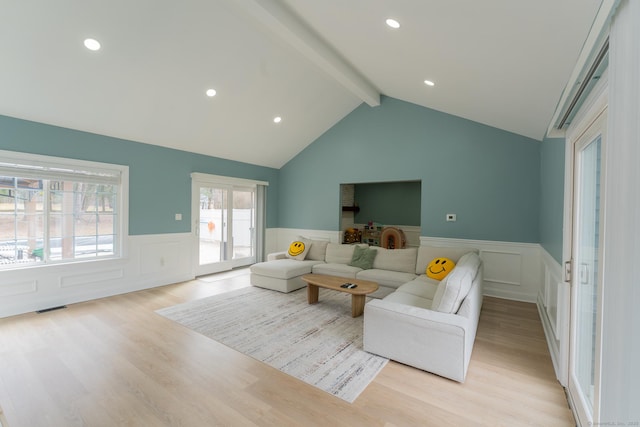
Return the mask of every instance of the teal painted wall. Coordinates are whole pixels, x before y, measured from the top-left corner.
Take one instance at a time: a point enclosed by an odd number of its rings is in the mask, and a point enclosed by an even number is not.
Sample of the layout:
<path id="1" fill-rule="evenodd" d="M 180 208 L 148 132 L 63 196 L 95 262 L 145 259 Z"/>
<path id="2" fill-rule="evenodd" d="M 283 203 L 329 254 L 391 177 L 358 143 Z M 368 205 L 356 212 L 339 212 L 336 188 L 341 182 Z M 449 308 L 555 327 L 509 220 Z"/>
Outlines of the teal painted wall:
<path id="1" fill-rule="evenodd" d="M 278 227 L 330 230 L 338 230 L 340 222 L 340 183 L 421 180 L 422 184 L 421 219 L 421 234 L 426 236 L 519 242 L 539 242 L 540 164 L 540 145 L 538 141 L 392 98 L 382 97 L 380 107 L 373 107 L 363 104 L 326 132 L 282 168 L 279 177 Z M 457 213 L 457 222 L 445 222 L 446 213 Z"/>
<path id="2" fill-rule="evenodd" d="M 372 221 L 380 224 L 414 226 L 420 226 L 421 182 L 411 182 L 371 183 L 355 185 L 355 200 L 358 204 L 360 209 L 354 216 L 355 223 L 362 224 Z"/>
<path id="3" fill-rule="evenodd" d="M 269 168 L 140 143 L 2 116 L 0 116 L 0 149 L 14 151 L 117 164 L 129 166 L 129 234 L 134 235 L 191 232 L 191 171 L 266 181 L 270 183 L 267 192 L 267 227 L 276 227 L 277 218 L 278 169 Z M 182 213 L 183 221 L 175 221 L 175 213 Z"/>
<path id="4" fill-rule="evenodd" d="M 563 234 L 564 181 L 565 165 L 565 139 L 544 139 L 541 144 L 540 185 L 541 189 L 540 208 L 540 245 L 557 261 L 562 264 Z"/>

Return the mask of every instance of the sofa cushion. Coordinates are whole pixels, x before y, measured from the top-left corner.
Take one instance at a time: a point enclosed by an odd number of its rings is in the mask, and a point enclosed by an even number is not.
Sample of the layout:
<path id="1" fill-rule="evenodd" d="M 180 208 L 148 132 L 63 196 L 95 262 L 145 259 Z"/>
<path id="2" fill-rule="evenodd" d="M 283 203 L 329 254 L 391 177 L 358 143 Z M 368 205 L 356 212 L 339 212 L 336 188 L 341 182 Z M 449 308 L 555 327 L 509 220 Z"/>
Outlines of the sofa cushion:
<path id="1" fill-rule="evenodd" d="M 363 269 L 371 269 L 373 265 L 374 260 L 378 251 L 367 247 L 356 246 L 353 253 L 352 258 L 349 265 Z"/>
<path id="2" fill-rule="evenodd" d="M 415 267 L 417 252 L 417 248 L 395 249 L 388 249 L 375 247 L 377 254 L 374 259 L 373 266 L 374 269 L 385 270 L 410 273 L 415 274 Z"/>
<path id="3" fill-rule="evenodd" d="M 333 243 L 329 242 L 327 246 L 326 251 L 325 261 L 328 263 L 349 264 L 351 261 L 353 254 L 355 246 L 363 246 L 367 247 L 369 245 L 353 245 Z"/>
<path id="4" fill-rule="evenodd" d="M 302 261 L 291 259 L 279 259 L 277 260 L 253 264 L 250 268 L 251 273 L 279 279 L 289 279 L 300 275 L 312 273 L 312 267 L 321 261 L 304 260 Z"/>
<path id="5" fill-rule="evenodd" d="M 388 301 L 411 306 L 418 307 L 426 309 L 430 309 L 432 305 L 432 299 L 425 298 L 409 293 L 396 291 L 383 298 L 384 301 Z"/>
<path id="6" fill-rule="evenodd" d="M 331 263 L 320 263 L 312 266 L 312 273 L 317 274 L 323 274 L 327 275 L 344 277 L 349 278 L 356 278 L 356 274 L 363 270 L 357 267 L 351 266 L 345 264 Z"/>
<path id="7" fill-rule="evenodd" d="M 434 296 L 432 309 L 440 312 L 451 313 L 456 313 L 470 289 L 480 267 L 481 261 L 479 257 L 476 253 L 471 252 L 461 257 L 456 267 L 446 278 L 439 283 L 436 293 Z"/>
<path id="8" fill-rule="evenodd" d="M 425 278 L 427 279 L 417 278 L 400 286 L 397 290 L 397 292 L 404 292 L 408 293 L 424 298 L 428 299 L 433 300 L 438 286 L 439 282 L 433 279 Z"/>
<path id="9" fill-rule="evenodd" d="M 305 259 L 308 260 L 325 261 L 326 251 L 327 246 L 330 241 L 324 240 L 311 239 L 311 246 L 307 254 Z"/>
<path id="10" fill-rule="evenodd" d="M 417 259 L 415 266 L 415 274 L 424 274 L 428 265 L 434 258 L 443 257 L 448 258 L 457 263 L 462 256 L 470 252 L 477 252 L 477 249 L 460 247 L 447 247 L 429 246 L 423 245 L 418 248 Z"/>
<path id="11" fill-rule="evenodd" d="M 375 269 L 369 269 L 367 270 L 363 270 L 357 273 L 356 278 L 364 280 L 368 280 L 376 282 L 381 286 L 386 286 L 396 288 L 405 283 L 415 279 L 416 277 L 413 273 L 409 273 L 394 271 Z"/>
<path id="12" fill-rule="evenodd" d="M 288 258 L 301 261 L 304 260 L 311 247 L 311 240 L 306 239 L 302 238 L 299 238 L 291 242 L 287 251 L 287 256 Z"/>

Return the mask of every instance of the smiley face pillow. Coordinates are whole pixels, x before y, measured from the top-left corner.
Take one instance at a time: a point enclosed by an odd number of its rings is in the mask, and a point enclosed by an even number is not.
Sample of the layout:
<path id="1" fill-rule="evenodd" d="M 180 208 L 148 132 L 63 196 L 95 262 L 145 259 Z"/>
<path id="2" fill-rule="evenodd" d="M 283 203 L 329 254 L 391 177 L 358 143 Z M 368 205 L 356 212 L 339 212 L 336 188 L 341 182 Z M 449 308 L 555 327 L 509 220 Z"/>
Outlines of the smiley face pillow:
<path id="1" fill-rule="evenodd" d="M 455 262 L 447 258 L 439 257 L 440 258 L 435 258 L 427 265 L 426 272 L 427 276 L 435 280 L 442 281 L 455 267 Z"/>
<path id="2" fill-rule="evenodd" d="M 290 245 L 287 251 L 287 258 L 291 259 L 300 260 L 304 260 L 311 246 L 311 241 L 306 239 L 299 238 L 299 239 L 293 241 Z"/>

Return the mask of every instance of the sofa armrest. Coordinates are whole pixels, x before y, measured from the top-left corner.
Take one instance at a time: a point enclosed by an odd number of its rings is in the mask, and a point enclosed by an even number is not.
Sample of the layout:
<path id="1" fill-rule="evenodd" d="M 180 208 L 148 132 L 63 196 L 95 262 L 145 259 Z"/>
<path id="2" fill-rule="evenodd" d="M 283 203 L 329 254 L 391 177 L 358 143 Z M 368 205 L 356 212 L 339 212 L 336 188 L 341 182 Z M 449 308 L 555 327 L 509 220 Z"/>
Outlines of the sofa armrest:
<path id="1" fill-rule="evenodd" d="M 474 337 L 469 336 L 476 328 L 470 328 L 471 320 L 459 315 L 438 312 L 426 309 L 383 300 L 373 300 L 365 305 L 363 342 L 364 350 L 430 372 L 461 382 L 465 379 Z"/>
<path id="2" fill-rule="evenodd" d="M 463 317 L 458 315 L 439 312 L 432 310 L 384 300 L 371 300 L 365 307 L 365 313 L 367 310 L 374 316 L 381 316 L 392 322 L 401 322 L 407 325 L 413 325 L 456 336 L 463 336 L 465 330 L 468 328 L 469 320 Z"/>
<path id="3" fill-rule="evenodd" d="M 277 252 L 268 254 L 267 256 L 267 260 L 270 261 L 281 259 L 286 259 L 287 257 L 287 252 L 285 251 L 281 251 L 283 252 Z"/>

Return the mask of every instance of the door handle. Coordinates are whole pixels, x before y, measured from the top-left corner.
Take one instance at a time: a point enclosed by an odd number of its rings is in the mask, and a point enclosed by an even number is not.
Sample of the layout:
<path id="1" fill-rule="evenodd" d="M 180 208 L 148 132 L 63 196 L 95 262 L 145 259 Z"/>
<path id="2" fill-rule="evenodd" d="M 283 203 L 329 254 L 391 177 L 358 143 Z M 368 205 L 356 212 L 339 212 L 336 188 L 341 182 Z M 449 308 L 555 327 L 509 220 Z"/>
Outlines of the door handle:
<path id="1" fill-rule="evenodd" d="M 572 261 L 569 260 L 564 263 L 564 281 L 570 283 L 571 281 L 571 275 L 572 265 Z"/>
<path id="2" fill-rule="evenodd" d="M 581 263 L 580 268 L 579 275 L 580 283 L 584 285 L 589 284 L 590 280 L 589 279 L 589 268 L 588 264 L 584 263 Z"/>

